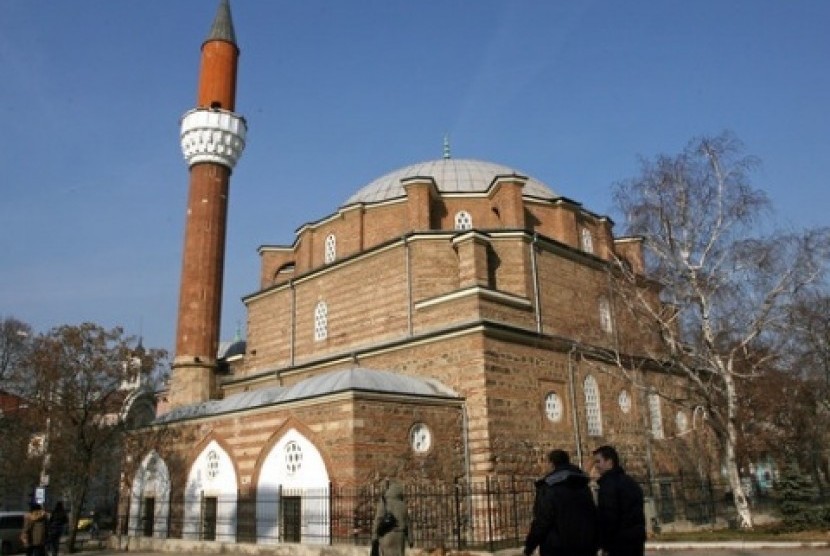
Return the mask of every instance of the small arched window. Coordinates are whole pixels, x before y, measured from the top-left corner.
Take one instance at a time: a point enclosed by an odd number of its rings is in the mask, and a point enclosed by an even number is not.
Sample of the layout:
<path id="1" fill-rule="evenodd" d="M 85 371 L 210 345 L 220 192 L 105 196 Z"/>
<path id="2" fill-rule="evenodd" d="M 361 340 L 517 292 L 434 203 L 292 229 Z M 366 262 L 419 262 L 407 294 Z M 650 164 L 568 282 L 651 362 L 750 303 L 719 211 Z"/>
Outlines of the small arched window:
<path id="1" fill-rule="evenodd" d="M 336 258 L 336 238 L 334 234 L 330 234 L 326 237 L 325 241 L 324 262 L 327 264 L 334 262 Z"/>
<path id="2" fill-rule="evenodd" d="M 455 230 L 468 230 L 472 229 L 473 225 L 472 218 L 470 214 L 466 211 L 463 210 L 456 213 L 455 218 Z"/>
<path id="3" fill-rule="evenodd" d="M 685 434 L 689 429 L 689 423 L 687 415 L 685 411 L 679 410 L 676 415 L 675 422 L 678 434 Z"/>
<path id="4" fill-rule="evenodd" d="M 699 405 L 694 408 L 692 415 L 692 428 L 695 429 L 702 427 L 707 417 L 706 409 L 703 406 Z"/>
<path id="5" fill-rule="evenodd" d="M 593 240 L 591 232 L 588 228 L 581 228 L 580 237 L 581 249 L 585 252 L 590 254 L 594 254 L 593 244 Z"/>
<path id="6" fill-rule="evenodd" d="M 314 318 L 314 335 L 315 341 L 321 341 L 327 339 L 327 306 L 325 302 L 321 301 L 316 304 Z"/>
<path id="7" fill-rule="evenodd" d="M 605 297 L 601 297 L 599 300 L 599 315 L 601 330 L 607 334 L 611 334 L 613 331 L 613 324 L 609 300 Z"/>
<path id="8" fill-rule="evenodd" d="M 545 414 L 549 421 L 556 423 L 560 422 L 563 417 L 564 410 L 562 398 L 555 392 L 549 392 L 545 399 Z"/>
<path id="9" fill-rule="evenodd" d="M 618 398 L 618 404 L 623 413 L 629 413 L 631 409 L 632 405 L 632 400 L 630 395 L 627 390 L 624 389 L 620 391 Z"/>
<path id="10" fill-rule="evenodd" d="M 583 385 L 585 398 L 586 415 L 587 423 L 587 431 L 589 436 L 602 436 L 602 425 L 599 388 L 595 378 L 590 375 L 585 380 Z"/>

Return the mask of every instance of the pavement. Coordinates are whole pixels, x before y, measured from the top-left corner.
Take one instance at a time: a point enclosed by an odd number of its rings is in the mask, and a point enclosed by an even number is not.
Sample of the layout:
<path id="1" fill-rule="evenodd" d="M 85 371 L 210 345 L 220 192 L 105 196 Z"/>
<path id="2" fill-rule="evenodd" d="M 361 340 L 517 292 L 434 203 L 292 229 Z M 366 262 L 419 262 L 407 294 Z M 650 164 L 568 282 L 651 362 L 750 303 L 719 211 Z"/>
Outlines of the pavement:
<path id="1" fill-rule="evenodd" d="M 691 552 L 713 556 L 817 556 L 830 553 L 830 541 L 726 541 L 724 542 L 679 542 L 647 543 L 646 549 L 647 553 L 656 553 L 660 556 L 687 555 Z M 125 551 L 106 548 L 89 548 L 82 551 L 83 556 L 159 556 L 163 552 L 139 551 Z M 226 548 L 221 553 L 226 556 L 248 556 L 243 552 L 235 552 Z M 185 553 L 191 556 L 212 556 L 218 552 L 189 552 Z M 497 554 L 507 556 L 522 554 L 519 550 L 506 550 Z M 414 556 L 421 552 L 416 549 L 408 552 Z M 452 556 L 449 550 L 445 555 Z M 464 551 L 465 556 L 471 554 Z M 474 553 L 482 555 L 489 553 Z M 370 547 L 366 547 L 367 553 Z"/>
<path id="2" fill-rule="evenodd" d="M 652 552 L 670 553 L 684 551 L 695 551 L 712 554 L 716 551 L 725 551 L 725 553 L 748 554 L 760 553 L 767 554 L 767 551 L 799 551 L 806 550 L 812 552 L 821 550 L 824 555 L 830 547 L 830 542 L 826 541 L 719 541 L 717 542 L 679 542 L 647 543 L 646 548 L 647 552 Z"/>

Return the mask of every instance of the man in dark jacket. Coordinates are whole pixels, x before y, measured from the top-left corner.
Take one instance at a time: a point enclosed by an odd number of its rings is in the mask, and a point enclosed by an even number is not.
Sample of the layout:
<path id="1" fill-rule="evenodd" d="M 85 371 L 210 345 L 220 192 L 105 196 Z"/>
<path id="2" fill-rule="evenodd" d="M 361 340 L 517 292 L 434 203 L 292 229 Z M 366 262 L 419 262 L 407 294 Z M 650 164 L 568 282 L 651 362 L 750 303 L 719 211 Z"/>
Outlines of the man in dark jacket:
<path id="1" fill-rule="evenodd" d="M 643 556 L 645 549 L 646 531 L 643 493 L 641 488 L 620 466 L 618 453 L 613 447 L 605 445 L 598 448 L 593 452 L 595 467 L 600 474 L 598 481 L 598 505 L 600 547 L 607 556 Z"/>
<path id="2" fill-rule="evenodd" d="M 597 550 L 596 535 L 596 509 L 589 485 L 589 477 L 577 467 L 570 464 L 568 453 L 562 450 L 553 450 L 547 457 L 554 470 L 536 483 L 536 496 L 534 504 L 534 516 L 525 542 L 524 555 L 530 556 L 538 546 L 541 556 L 594 556 Z"/>

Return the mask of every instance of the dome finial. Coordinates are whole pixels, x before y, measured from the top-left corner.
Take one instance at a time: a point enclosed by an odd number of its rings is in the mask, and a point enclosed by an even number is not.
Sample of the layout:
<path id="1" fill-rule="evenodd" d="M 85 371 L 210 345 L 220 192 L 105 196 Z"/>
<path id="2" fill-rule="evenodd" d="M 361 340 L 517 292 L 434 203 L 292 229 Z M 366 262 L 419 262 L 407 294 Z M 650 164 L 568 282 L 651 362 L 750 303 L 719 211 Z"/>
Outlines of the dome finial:
<path id="1" fill-rule="evenodd" d="M 446 159 L 450 159 L 451 157 L 449 135 L 447 134 L 444 135 L 443 146 L 443 158 Z"/>

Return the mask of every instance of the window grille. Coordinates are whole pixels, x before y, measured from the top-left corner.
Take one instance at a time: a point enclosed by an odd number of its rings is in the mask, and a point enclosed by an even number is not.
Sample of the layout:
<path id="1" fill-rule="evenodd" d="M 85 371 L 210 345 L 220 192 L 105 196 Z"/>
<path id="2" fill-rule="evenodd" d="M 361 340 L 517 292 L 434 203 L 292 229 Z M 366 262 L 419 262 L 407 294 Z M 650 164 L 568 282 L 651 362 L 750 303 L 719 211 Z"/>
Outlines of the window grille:
<path id="1" fill-rule="evenodd" d="M 327 264 L 334 262 L 336 258 L 336 238 L 334 234 L 330 234 L 325 238 L 325 243 L 324 262 Z"/>
<path id="2" fill-rule="evenodd" d="M 602 426 L 599 389 L 595 378 L 589 375 L 585 380 L 583 385 L 584 389 L 586 411 L 587 427 L 588 436 L 602 436 Z"/>
<path id="3" fill-rule="evenodd" d="M 321 341 L 327 339 L 327 306 L 325 302 L 321 301 L 316 305 L 314 319 L 314 335 L 315 341 Z"/>
<path id="4" fill-rule="evenodd" d="M 599 299 L 599 312 L 600 324 L 602 331 L 610 335 L 613 331 L 613 325 L 611 313 L 610 304 L 607 298 L 603 297 Z"/>
<path id="5" fill-rule="evenodd" d="M 594 254 L 593 244 L 593 240 L 591 232 L 588 228 L 582 228 L 580 233 L 581 243 L 581 249 L 587 253 Z"/>
<path id="6" fill-rule="evenodd" d="M 563 415 L 563 405 L 561 397 L 556 392 L 550 392 L 545 399 L 545 413 L 548 419 L 552 422 L 561 422 Z"/>
<path id="7" fill-rule="evenodd" d="M 473 225 L 471 216 L 468 212 L 464 211 L 459 211 L 455 216 L 455 230 L 468 230 L 472 229 Z"/>
<path id="8" fill-rule="evenodd" d="M 660 396 L 657 393 L 653 392 L 648 396 L 652 436 L 656 439 L 664 439 L 664 433 L 662 420 Z"/>

